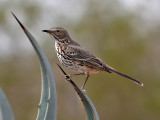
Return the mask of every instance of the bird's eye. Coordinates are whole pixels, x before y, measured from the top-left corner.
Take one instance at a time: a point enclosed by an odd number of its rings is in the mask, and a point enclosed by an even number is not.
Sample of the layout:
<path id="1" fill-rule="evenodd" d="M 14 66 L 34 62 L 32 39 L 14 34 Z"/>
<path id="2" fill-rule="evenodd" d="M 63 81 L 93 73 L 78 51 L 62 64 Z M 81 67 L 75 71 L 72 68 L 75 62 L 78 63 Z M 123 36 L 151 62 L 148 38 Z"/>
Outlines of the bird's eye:
<path id="1" fill-rule="evenodd" d="M 55 31 L 58 33 L 61 31 L 59 30 Z"/>

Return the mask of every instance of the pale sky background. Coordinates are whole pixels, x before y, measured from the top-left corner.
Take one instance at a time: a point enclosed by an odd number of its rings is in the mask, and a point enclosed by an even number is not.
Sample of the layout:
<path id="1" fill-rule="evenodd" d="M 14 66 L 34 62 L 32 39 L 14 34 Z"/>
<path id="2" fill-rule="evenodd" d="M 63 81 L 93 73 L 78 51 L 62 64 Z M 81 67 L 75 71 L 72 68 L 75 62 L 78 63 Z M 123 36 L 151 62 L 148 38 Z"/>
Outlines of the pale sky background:
<path id="1" fill-rule="evenodd" d="M 159 0 L 118 0 L 119 3 L 124 7 L 123 9 L 132 13 L 136 13 L 140 15 L 144 21 L 145 22 L 146 22 L 148 26 L 153 27 L 151 26 L 156 26 L 157 22 L 158 24 L 160 20 L 160 13 L 159 15 L 160 9 L 160 4 Z M 57 13 L 56 15 L 63 15 L 68 19 L 69 19 L 74 22 L 73 23 L 77 21 L 78 20 L 80 20 L 83 15 L 84 14 L 87 7 L 87 1 L 85 0 L 81 0 L 80 3 L 74 0 L 46 0 L 42 7 L 43 7 L 44 10 L 43 11 L 49 7 L 53 9 L 53 13 L 55 10 Z M 0 55 L 3 56 L 7 56 L 13 53 L 12 52 L 10 49 L 12 46 L 10 42 L 12 40 L 5 31 L 0 28 L 0 36 L 1 37 L 0 42 Z M 40 21 L 44 21 L 43 23 L 37 23 L 37 27 L 38 25 L 39 24 L 51 24 L 52 21 L 55 20 L 51 15 L 47 13 L 47 10 L 45 13 L 46 17 L 44 18 L 48 18 L 47 21 L 47 23 L 45 19 Z M 26 40 L 21 43 L 22 48 L 27 50 L 28 48 L 26 44 L 31 44 L 26 41 Z M 22 21 L 26 19 L 28 18 L 22 18 L 21 14 L 18 13 L 18 18 Z M 14 22 L 7 24 L 12 26 L 9 27 L 13 27 L 16 26 L 11 24 L 15 24 L 15 20 Z M 10 11 L 9 9 L 7 13 L 8 14 L 7 17 L 11 18 L 11 14 L 9 17 Z M 5 0 L 0 0 L 0 4 L 3 5 L 2 3 L 5 3 Z M 37 4 L 41 4 L 41 1 L 37 1 L 33 1 Z M 13 4 L 11 9 L 15 9 Z M 15 4 L 15 6 L 18 1 L 16 1 Z M 31 32 L 33 35 L 35 34 Z M 63 6 L 63 7 L 60 6 L 64 5 Z"/>
<path id="2" fill-rule="evenodd" d="M 140 14 L 145 18 L 149 20 L 151 20 L 151 22 L 156 21 L 157 23 L 160 19 L 160 13 L 159 15 L 160 8 L 160 4 L 159 0 L 121 0 L 123 5 L 125 6 L 127 10 L 133 11 L 133 12 L 137 10 L 140 10 Z"/>

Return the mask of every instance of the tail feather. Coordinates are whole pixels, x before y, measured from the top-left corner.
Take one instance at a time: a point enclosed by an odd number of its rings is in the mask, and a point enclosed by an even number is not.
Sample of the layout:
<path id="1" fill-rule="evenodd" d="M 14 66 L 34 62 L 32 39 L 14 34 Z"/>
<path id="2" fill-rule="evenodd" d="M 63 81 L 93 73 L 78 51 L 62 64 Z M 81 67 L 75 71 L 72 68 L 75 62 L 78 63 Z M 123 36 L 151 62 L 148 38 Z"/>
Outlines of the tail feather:
<path id="1" fill-rule="evenodd" d="M 119 75 L 129 79 L 130 80 L 131 80 L 137 84 L 141 86 L 144 86 L 142 85 L 144 84 L 139 81 L 127 75 L 116 70 L 112 68 L 107 66 L 107 71 L 106 69 L 107 72 L 110 71 L 115 73 Z"/>

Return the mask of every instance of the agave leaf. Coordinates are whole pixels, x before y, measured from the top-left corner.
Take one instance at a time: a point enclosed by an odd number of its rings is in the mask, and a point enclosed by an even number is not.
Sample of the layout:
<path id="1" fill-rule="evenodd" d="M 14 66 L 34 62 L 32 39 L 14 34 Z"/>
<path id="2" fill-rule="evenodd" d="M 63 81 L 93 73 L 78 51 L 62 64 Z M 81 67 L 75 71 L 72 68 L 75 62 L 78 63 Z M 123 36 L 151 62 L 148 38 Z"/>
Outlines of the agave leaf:
<path id="1" fill-rule="evenodd" d="M 93 104 L 85 92 L 76 85 L 72 80 L 61 67 L 62 66 L 60 66 L 57 64 L 62 71 L 66 77 L 66 80 L 70 82 L 76 92 L 77 92 L 79 97 L 80 97 L 83 104 L 85 108 L 87 119 L 88 120 L 99 120 L 99 117 L 95 108 Z"/>
<path id="2" fill-rule="evenodd" d="M 8 101 L 6 97 L 1 88 L 0 89 L 0 120 L 14 120 L 13 112 L 12 111 Z"/>
<path id="3" fill-rule="evenodd" d="M 42 84 L 41 97 L 38 111 L 37 120 L 56 120 L 57 118 L 57 106 L 56 89 L 55 84 L 53 76 L 51 67 L 46 56 L 43 51 L 40 47 L 37 42 L 34 38 L 29 32 L 22 24 L 14 14 L 12 13 L 15 18 L 23 30 L 30 41 L 33 47 L 36 52 L 40 62 L 41 67 L 42 79 Z"/>

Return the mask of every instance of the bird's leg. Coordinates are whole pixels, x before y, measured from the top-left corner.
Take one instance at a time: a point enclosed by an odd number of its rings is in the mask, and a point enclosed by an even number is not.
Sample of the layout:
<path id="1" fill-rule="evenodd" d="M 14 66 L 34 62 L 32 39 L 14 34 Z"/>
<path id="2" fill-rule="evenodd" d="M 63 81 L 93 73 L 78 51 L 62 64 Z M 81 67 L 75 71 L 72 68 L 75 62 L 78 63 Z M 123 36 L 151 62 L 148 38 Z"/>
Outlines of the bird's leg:
<path id="1" fill-rule="evenodd" d="M 77 73 L 79 74 L 75 74 L 67 75 L 70 77 L 82 75 L 85 75 L 85 73 Z"/>
<path id="2" fill-rule="evenodd" d="M 86 79 L 81 88 L 82 89 L 84 89 L 84 87 L 89 77 L 89 73 L 85 74 L 87 75 Z"/>
<path id="3" fill-rule="evenodd" d="M 74 76 L 85 75 L 85 73 L 80 73 L 76 74 L 66 75 L 66 80 L 68 80 L 72 77 Z"/>
<path id="4" fill-rule="evenodd" d="M 84 87 L 89 77 L 89 73 L 77 73 L 79 74 L 74 74 L 68 75 L 67 74 L 66 79 L 70 78 L 74 76 L 84 75 L 88 75 L 87 76 L 84 83 L 83 84 L 81 88 L 82 89 L 84 89 Z"/>

